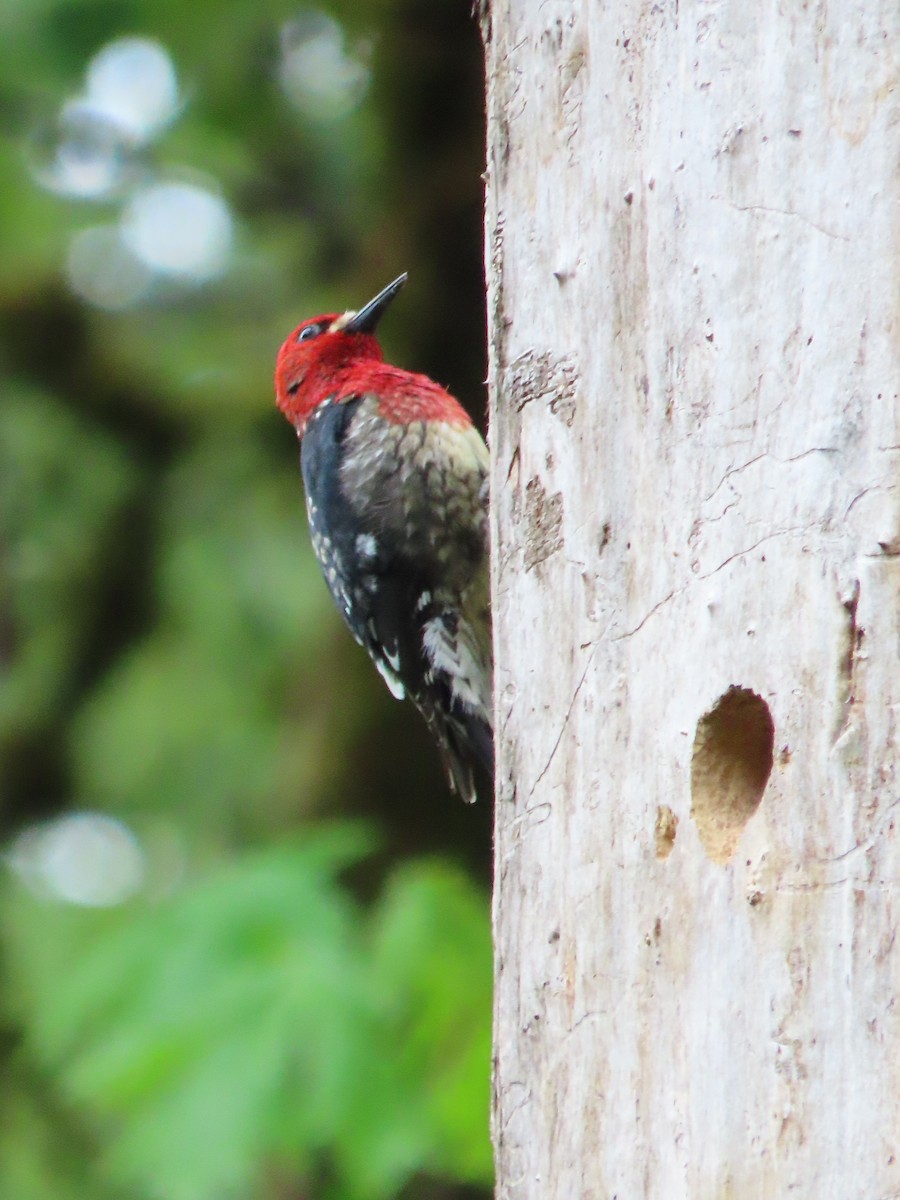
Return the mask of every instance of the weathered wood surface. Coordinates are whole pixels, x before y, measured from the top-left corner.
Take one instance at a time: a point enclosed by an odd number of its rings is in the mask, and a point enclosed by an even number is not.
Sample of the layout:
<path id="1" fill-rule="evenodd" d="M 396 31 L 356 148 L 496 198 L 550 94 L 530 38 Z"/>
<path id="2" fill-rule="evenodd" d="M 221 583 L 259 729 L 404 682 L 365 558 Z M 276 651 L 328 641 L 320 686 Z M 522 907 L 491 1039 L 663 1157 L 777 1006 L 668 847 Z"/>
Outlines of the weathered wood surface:
<path id="1" fill-rule="evenodd" d="M 894 0 L 823 2 L 494 0 L 484 20 L 488 79 L 487 233 L 499 752 L 495 906 L 497 956 L 495 1137 L 501 1200 L 878 1199 L 900 1196 L 900 732 L 900 358 L 900 5 Z"/>

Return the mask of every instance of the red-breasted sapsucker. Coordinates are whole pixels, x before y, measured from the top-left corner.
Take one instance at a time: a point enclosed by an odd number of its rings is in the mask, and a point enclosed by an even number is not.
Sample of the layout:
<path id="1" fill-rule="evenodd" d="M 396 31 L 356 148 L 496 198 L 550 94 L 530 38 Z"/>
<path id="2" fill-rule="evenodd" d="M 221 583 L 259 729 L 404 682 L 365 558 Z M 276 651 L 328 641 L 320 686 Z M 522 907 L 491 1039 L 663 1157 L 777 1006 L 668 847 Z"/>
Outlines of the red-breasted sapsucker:
<path id="1" fill-rule="evenodd" d="M 467 801 L 475 800 L 474 764 L 480 762 L 489 776 L 493 774 L 491 640 L 489 605 L 487 501 L 488 450 L 459 402 L 430 378 L 386 364 L 374 332 L 380 318 L 407 279 L 404 273 L 360 310 L 309 318 L 290 334 L 279 351 L 275 377 L 277 405 L 295 427 L 301 442 L 301 464 L 312 543 L 330 591 L 356 640 L 367 650 L 395 697 L 412 699 L 437 741 L 451 786 Z"/>

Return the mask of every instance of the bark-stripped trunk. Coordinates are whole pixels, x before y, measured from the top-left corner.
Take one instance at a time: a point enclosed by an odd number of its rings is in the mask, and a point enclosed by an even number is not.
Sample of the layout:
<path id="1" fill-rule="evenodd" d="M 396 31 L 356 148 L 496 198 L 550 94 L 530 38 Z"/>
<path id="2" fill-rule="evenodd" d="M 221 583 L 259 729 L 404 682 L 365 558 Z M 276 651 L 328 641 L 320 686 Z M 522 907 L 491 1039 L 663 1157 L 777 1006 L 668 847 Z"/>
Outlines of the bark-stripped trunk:
<path id="1" fill-rule="evenodd" d="M 487 230 L 492 407 L 494 587 L 499 752 L 496 860 L 496 1139 L 499 1197 L 508 1200 L 875 1198 L 900 1196 L 900 672 L 900 184 L 900 5 L 895 1 L 618 0 L 584 5 L 552 0 L 494 0 L 485 16 L 489 118 Z"/>

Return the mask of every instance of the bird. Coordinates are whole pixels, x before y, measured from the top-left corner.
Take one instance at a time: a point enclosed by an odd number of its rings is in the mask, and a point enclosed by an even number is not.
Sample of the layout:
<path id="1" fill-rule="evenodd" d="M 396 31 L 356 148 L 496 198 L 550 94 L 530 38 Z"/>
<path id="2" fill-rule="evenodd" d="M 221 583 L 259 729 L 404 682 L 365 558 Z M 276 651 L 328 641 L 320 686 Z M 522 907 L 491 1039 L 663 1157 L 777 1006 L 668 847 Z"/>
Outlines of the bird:
<path id="1" fill-rule="evenodd" d="M 276 404 L 297 431 L 312 546 L 333 599 L 356 641 L 367 651 L 395 698 L 409 698 L 420 712 L 436 742 L 451 789 L 469 804 L 476 799 L 479 778 L 493 786 L 494 764 L 488 510 L 489 453 L 485 441 L 458 400 L 432 379 L 387 363 L 375 333 L 380 321 L 408 278 L 404 272 L 359 309 L 311 317 L 292 330 L 278 352 L 275 375 Z"/>

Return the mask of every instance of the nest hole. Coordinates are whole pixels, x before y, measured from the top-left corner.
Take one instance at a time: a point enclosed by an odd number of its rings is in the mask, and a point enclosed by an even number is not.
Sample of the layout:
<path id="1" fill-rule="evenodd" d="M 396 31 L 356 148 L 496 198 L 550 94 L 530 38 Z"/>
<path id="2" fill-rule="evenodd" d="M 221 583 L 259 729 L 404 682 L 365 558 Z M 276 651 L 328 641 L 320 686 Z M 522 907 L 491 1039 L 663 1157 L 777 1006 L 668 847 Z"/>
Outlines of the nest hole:
<path id="1" fill-rule="evenodd" d="M 705 850 L 710 859 L 717 864 L 726 864 L 734 853 L 746 824 L 759 807 L 773 766 L 774 726 L 768 705 L 757 693 L 743 687 L 732 686 L 698 722 L 694 740 L 691 772 L 692 814 Z"/>

